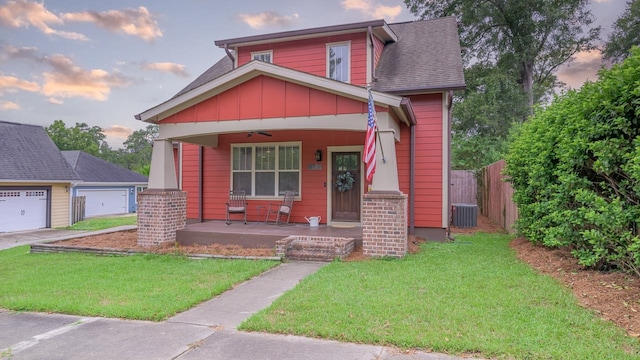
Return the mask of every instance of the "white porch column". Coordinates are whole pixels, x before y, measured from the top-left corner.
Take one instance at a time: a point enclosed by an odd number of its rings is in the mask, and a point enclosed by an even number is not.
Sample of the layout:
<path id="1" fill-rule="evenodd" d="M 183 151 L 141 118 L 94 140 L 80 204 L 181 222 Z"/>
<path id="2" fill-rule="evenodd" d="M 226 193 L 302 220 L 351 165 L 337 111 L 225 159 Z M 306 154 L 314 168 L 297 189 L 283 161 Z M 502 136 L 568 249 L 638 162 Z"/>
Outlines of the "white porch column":
<path id="1" fill-rule="evenodd" d="M 152 157 L 149 177 L 148 182 L 148 188 L 151 189 L 173 190 L 178 189 L 176 177 L 175 166 L 172 143 L 170 140 L 162 139 L 155 139 L 153 144 Z"/>
<path id="2" fill-rule="evenodd" d="M 392 191 L 399 192 L 399 185 L 397 163 L 395 145 L 395 130 L 378 130 L 379 137 L 376 138 L 376 170 L 372 182 L 372 191 Z M 383 162 L 383 152 L 384 150 L 384 160 Z"/>

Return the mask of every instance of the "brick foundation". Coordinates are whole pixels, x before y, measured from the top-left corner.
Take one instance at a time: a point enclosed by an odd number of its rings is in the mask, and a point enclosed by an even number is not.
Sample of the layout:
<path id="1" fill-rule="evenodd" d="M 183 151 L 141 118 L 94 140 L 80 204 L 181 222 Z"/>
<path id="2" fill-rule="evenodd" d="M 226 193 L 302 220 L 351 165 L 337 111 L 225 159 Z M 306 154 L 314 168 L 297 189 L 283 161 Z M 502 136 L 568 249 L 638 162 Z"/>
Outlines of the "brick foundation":
<path id="1" fill-rule="evenodd" d="M 401 258 L 405 256 L 408 248 L 407 241 L 407 195 L 397 192 L 377 192 L 373 191 L 363 195 L 363 210 L 362 217 L 363 239 L 363 255 L 371 257 L 382 257 L 387 256 Z"/>
<path id="2" fill-rule="evenodd" d="M 183 229 L 186 225 L 186 192 L 175 190 L 160 190 L 148 189 L 138 194 L 138 238 L 137 243 L 141 246 L 153 246 L 164 243 L 176 241 L 176 230 Z"/>

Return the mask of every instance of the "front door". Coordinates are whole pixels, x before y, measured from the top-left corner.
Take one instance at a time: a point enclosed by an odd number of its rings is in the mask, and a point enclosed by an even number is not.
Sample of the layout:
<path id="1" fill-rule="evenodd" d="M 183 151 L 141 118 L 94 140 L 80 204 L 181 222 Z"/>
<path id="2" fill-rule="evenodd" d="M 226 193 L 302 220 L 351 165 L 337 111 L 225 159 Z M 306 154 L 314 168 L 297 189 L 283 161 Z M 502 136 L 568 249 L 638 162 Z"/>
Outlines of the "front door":
<path id="1" fill-rule="evenodd" d="M 360 179 L 360 152 L 332 152 L 332 221 L 360 221 L 361 184 Z"/>

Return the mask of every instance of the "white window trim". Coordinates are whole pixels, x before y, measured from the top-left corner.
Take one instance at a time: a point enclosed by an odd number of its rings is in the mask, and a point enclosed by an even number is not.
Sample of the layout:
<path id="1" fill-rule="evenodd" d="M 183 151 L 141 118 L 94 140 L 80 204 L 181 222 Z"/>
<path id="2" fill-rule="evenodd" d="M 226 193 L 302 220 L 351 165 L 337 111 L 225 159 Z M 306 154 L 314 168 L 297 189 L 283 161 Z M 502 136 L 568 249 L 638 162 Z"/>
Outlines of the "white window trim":
<path id="1" fill-rule="evenodd" d="M 251 169 L 252 177 L 252 194 L 255 194 L 255 176 L 256 172 L 255 165 L 255 158 L 256 154 L 255 147 L 268 146 L 272 146 L 276 147 L 281 146 L 298 146 L 300 150 L 299 169 L 298 168 L 299 176 L 299 191 L 295 198 L 297 201 L 301 200 L 303 191 L 302 187 L 303 163 L 302 157 L 303 151 L 301 140 L 296 142 L 274 142 L 252 143 L 234 143 L 230 144 L 230 151 L 229 178 L 230 190 L 232 190 L 233 182 L 233 148 L 238 147 L 252 147 L 252 171 Z M 272 196 L 263 196 L 247 195 L 247 199 L 258 200 L 268 200 L 281 199 L 282 195 L 278 195 Z M 276 189 L 278 186 L 278 177 L 276 176 L 275 180 L 276 182 Z M 276 166 L 279 159 L 276 156 Z M 279 169 L 275 169 L 277 175 Z"/>
<path id="2" fill-rule="evenodd" d="M 250 54 L 251 58 L 251 61 L 255 60 L 255 56 L 258 55 L 264 55 L 266 54 L 270 55 L 270 62 L 268 63 L 274 63 L 273 50 L 268 50 L 264 51 L 260 51 L 252 52 Z"/>
<path id="3" fill-rule="evenodd" d="M 344 41 L 342 42 L 326 43 L 326 53 L 325 57 L 326 63 L 326 77 L 330 79 L 330 70 L 329 51 L 330 47 L 334 46 L 338 46 L 347 45 L 347 56 L 349 63 L 347 69 L 347 81 L 343 81 L 346 83 L 351 83 L 351 69 L 352 65 L 351 54 L 351 41 Z M 338 81 L 340 80 L 335 80 Z"/>

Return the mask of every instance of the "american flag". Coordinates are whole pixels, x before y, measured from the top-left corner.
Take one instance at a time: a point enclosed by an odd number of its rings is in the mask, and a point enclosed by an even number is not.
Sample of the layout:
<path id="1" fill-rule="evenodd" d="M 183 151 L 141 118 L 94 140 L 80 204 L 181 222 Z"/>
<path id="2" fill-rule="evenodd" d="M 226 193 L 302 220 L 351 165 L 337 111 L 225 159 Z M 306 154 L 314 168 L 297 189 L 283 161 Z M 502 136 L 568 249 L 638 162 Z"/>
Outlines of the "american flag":
<path id="1" fill-rule="evenodd" d="M 371 181 L 376 170 L 376 122 L 376 118 L 375 107 L 372 94 L 370 89 L 368 89 L 368 119 L 364 151 L 364 161 L 366 165 L 366 177 L 367 181 Z"/>

